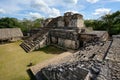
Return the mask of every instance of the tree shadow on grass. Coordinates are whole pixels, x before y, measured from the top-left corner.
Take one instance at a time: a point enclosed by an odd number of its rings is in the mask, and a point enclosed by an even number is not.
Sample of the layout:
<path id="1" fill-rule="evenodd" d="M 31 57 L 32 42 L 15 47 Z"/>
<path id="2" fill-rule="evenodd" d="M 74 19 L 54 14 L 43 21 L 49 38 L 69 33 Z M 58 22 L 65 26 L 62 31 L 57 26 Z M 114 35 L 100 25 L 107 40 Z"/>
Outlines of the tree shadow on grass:
<path id="1" fill-rule="evenodd" d="M 27 72 L 28 76 L 29 74 L 30 80 L 37 80 L 30 69 L 28 69 Z"/>
<path id="2" fill-rule="evenodd" d="M 34 51 L 42 51 L 48 54 L 59 54 L 65 52 L 66 50 L 61 49 L 54 46 L 48 46 L 41 48 L 37 50 Z"/>

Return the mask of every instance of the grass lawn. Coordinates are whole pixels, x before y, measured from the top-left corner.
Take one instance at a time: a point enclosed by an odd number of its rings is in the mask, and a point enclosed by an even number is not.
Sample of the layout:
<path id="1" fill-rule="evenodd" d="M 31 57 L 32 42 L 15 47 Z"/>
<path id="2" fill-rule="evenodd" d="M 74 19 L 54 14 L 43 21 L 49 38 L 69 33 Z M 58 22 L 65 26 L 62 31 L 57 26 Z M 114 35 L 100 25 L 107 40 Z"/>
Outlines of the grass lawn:
<path id="1" fill-rule="evenodd" d="M 63 51 L 59 49 L 53 47 L 49 47 L 43 48 L 38 51 L 30 52 L 31 53 L 27 53 L 18 45 L 22 42 L 18 41 L 20 42 L 9 43 L 0 45 L 0 80 L 30 80 L 30 78 L 27 73 L 27 69 L 30 67 L 26 66 L 30 64 L 28 63 L 32 62 L 34 64 L 35 64 L 39 63 L 47 59 L 53 58 L 54 57 L 58 55 L 59 54 L 54 54 L 57 53 L 62 53 Z"/>

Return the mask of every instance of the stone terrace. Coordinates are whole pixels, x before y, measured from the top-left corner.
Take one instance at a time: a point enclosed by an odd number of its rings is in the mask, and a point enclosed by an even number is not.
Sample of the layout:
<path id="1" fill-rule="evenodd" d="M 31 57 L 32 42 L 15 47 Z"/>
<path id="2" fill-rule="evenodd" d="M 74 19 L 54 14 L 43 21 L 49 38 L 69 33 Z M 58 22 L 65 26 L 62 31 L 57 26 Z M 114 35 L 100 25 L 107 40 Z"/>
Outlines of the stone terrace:
<path id="1" fill-rule="evenodd" d="M 120 78 L 120 61 L 119 63 L 120 59 L 119 53 L 120 45 L 120 39 L 118 38 L 112 38 L 114 39 L 109 41 L 103 42 L 91 42 L 83 45 L 85 46 L 78 51 L 72 54 L 68 55 L 64 56 L 66 57 L 61 57 L 60 59 L 54 58 L 53 61 L 54 59 L 53 63 L 48 61 L 47 65 L 41 68 L 38 68 L 34 66 L 31 69 L 36 77 L 37 77 L 38 80 L 41 80 L 40 77 L 45 78 L 52 80 L 85 80 L 93 79 L 100 80 L 119 80 Z M 34 69 L 37 68 L 37 72 L 36 70 L 35 73 L 34 73 Z M 84 74 L 80 73 L 82 70 Z M 55 62 L 54 64 L 55 60 L 57 60 L 56 63 Z M 41 65 L 40 63 L 39 67 Z M 39 75 L 39 79 L 38 77 Z M 78 67 L 79 66 L 81 67 Z M 81 75 L 78 75 L 79 74 Z M 64 77 L 65 76 L 67 77 Z"/>

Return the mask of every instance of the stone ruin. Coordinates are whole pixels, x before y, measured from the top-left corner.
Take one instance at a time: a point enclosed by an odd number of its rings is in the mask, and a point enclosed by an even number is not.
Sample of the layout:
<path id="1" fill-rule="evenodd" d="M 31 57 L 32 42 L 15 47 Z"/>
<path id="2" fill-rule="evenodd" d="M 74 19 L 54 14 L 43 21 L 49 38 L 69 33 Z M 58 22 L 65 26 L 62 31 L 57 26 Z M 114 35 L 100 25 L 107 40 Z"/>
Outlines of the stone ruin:
<path id="1" fill-rule="evenodd" d="M 58 60 L 58 58 L 54 58 L 51 62 L 48 61 L 44 62 L 44 63 L 48 62 L 50 63 L 47 65 L 42 67 L 38 67 L 44 64 L 42 63 L 42 64 L 37 65 L 33 66 L 30 68 L 33 73 L 35 76 L 37 80 L 120 80 L 120 54 L 119 56 L 120 50 L 120 36 L 113 36 L 113 39 L 106 41 L 90 42 L 86 44 L 85 45 L 85 46 L 80 49 L 76 52 L 68 56 L 66 56 Z M 61 55 L 57 56 L 60 57 L 60 56 Z"/>
<path id="2" fill-rule="evenodd" d="M 52 45 L 63 49 L 71 49 L 77 51 L 73 53 L 66 56 L 65 57 L 66 54 L 61 54 L 52 60 L 30 67 L 30 69 L 36 78 L 38 80 L 120 80 L 120 54 L 119 56 L 120 50 L 120 36 L 118 35 L 114 35 L 110 40 L 108 33 L 105 31 L 91 31 L 86 28 L 84 24 L 83 16 L 80 14 L 76 14 L 69 12 L 68 12 L 63 15 L 65 16 L 60 16 L 55 18 L 45 19 L 47 20 L 43 21 L 42 28 L 38 29 L 38 31 L 29 38 L 23 42 L 20 46 L 27 52 L 28 52 L 44 47 L 48 45 Z M 48 63 L 49 64 L 44 64 L 44 63 Z M 62 55 L 62 58 L 60 58 L 61 56 Z"/>
<path id="3" fill-rule="evenodd" d="M 36 33 L 32 34 L 32 36 L 24 41 L 20 46 L 27 52 L 28 52 L 44 47 L 48 45 L 52 45 L 56 46 L 60 48 L 67 49 L 72 49 L 76 50 L 83 46 L 84 43 L 92 40 L 102 40 L 104 41 L 108 39 L 108 33 L 105 31 L 87 31 L 89 30 L 85 27 L 84 23 L 83 16 L 80 14 L 75 13 L 75 14 L 71 12 L 68 12 L 63 15 L 65 16 L 61 16 L 54 18 L 49 18 L 43 21 L 42 23 L 42 27 L 38 29 Z M 33 32 L 35 32 L 34 30 Z"/>

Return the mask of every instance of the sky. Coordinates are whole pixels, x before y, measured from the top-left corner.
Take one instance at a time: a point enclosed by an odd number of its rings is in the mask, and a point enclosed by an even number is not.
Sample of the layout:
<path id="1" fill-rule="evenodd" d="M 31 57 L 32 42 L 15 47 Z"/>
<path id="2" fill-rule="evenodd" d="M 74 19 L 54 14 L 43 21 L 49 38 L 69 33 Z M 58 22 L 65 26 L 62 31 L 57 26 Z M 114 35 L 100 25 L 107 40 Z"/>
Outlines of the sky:
<path id="1" fill-rule="evenodd" d="M 83 15 L 84 19 L 97 19 L 101 16 L 107 14 L 109 14 L 115 12 L 119 10 L 120 12 L 120 0 L 0 0 L 0 18 L 5 17 L 12 17 L 20 19 L 24 19 L 25 18 L 30 19 L 43 18 L 47 18 L 61 16 L 66 12 L 69 12 L 78 13 Z"/>

